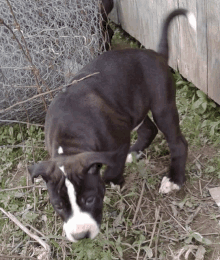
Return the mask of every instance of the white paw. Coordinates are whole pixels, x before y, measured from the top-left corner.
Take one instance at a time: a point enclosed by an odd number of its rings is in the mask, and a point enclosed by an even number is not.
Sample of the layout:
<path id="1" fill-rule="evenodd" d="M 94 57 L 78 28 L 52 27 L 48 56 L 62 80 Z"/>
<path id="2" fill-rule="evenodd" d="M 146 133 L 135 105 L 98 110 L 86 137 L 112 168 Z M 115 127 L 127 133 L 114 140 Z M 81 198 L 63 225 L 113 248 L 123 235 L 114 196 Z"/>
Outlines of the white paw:
<path id="1" fill-rule="evenodd" d="M 117 191 L 120 191 L 120 185 L 115 184 L 117 185 L 113 184 L 115 183 L 110 182 L 110 184 L 111 188 Z"/>
<path id="2" fill-rule="evenodd" d="M 132 163 L 133 160 L 132 155 L 130 152 L 127 156 L 126 161 L 126 163 Z"/>
<path id="3" fill-rule="evenodd" d="M 179 190 L 180 188 L 180 186 L 172 182 L 171 182 L 169 178 L 165 176 L 166 177 L 163 177 L 161 184 L 161 186 L 159 190 L 159 193 L 165 194 L 170 192 L 174 190 Z"/>
<path id="4" fill-rule="evenodd" d="M 135 160 L 139 160 L 143 154 L 143 152 L 138 152 L 140 153 L 134 152 L 128 154 L 126 159 L 126 163 L 132 163 L 133 161 L 133 157 L 137 159 Z"/>

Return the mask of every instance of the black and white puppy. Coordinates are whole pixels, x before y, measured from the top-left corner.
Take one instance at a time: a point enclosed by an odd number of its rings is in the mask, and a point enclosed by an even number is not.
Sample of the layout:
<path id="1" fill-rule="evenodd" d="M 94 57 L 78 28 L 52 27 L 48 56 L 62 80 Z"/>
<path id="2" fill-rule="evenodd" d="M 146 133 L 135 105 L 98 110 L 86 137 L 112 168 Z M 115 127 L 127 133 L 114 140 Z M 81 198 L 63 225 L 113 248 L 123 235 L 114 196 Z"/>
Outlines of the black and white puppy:
<path id="1" fill-rule="evenodd" d="M 172 75 L 168 66 L 168 28 L 171 21 L 176 15 L 185 15 L 194 29 L 196 28 L 195 16 L 184 9 L 178 9 L 169 14 L 164 23 L 158 53 L 152 50 L 128 49 L 117 51 L 109 51 L 99 56 L 86 66 L 73 78 L 76 80 L 55 97 L 50 106 L 46 115 L 45 128 L 46 147 L 51 157 L 50 160 L 33 165 L 29 169 L 32 179 L 41 175 L 46 182 L 51 202 L 56 212 L 60 215 L 64 222 L 64 228 L 67 238 L 74 242 L 86 237 L 93 238 L 98 234 L 102 217 L 103 200 L 105 191 L 104 182 L 122 185 L 124 181 L 123 174 L 125 162 L 130 160 L 132 151 L 137 154 L 149 146 L 158 132 L 157 127 L 162 131 L 169 145 L 171 156 L 171 164 L 168 176 L 163 178 L 160 189 L 160 193 L 167 193 L 173 190 L 178 190 L 183 184 L 185 180 L 185 166 L 187 155 L 187 143 L 180 130 L 178 113 L 175 102 L 175 86 Z M 130 132 L 139 125 L 137 143 L 130 148 Z M 102 178 L 100 174 L 100 168 L 102 164 L 107 166 Z M 155 123 L 147 115 L 150 109 Z"/>

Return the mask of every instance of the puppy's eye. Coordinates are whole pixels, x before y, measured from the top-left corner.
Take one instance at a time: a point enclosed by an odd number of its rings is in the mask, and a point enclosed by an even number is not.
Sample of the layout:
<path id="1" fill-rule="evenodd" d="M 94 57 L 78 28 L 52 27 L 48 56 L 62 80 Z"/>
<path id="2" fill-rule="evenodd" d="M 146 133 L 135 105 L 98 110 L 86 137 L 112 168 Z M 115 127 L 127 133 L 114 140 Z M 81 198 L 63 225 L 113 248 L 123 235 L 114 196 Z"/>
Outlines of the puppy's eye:
<path id="1" fill-rule="evenodd" d="M 88 206 L 92 206 L 90 205 L 94 204 L 95 200 L 95 197 L 92 196 L 86 199 L 86 205 Z"/>
<path id="2" fill-rule="evenodd" d="M 60 211 L 61 210 L 63 210 L 63 207 L 62 202 L 61 204 L 57 204 L 56 207 L 56 209 Z"/>
<path id="3" fill-rule="evenodd" d="M 82 202 L 80 203 L 85 204 L 85 200 L 82 196 L 81 201 Z"/>

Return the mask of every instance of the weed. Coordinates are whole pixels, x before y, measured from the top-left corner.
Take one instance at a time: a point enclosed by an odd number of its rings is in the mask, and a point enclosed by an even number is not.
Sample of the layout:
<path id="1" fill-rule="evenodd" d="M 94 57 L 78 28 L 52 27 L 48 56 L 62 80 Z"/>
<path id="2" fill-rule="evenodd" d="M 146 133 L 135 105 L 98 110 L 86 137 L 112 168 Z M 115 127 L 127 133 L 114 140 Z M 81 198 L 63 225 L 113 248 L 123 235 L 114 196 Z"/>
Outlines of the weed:
<path id="1" fill-rule="evenodd" d="M 189 136 L 189 140 L 195 142 L 196 145 L 207 143 L 211 141 L 212 143 L 215 142 L 215 146 L 220 143 L 220 108 L 215 102 L 208 98 L 206 94 L 199 90 L 191 83 L 184 80 L 178 72 L 175 72 L 174 77 L 176 79 L 177 93 L 177 104 L 179 113 L 182 117 L 181 121 L 181 125 L 183 129 L 187 129 L 186 136 Z M 207 139 L 207 135 L 209 138 Z"/>

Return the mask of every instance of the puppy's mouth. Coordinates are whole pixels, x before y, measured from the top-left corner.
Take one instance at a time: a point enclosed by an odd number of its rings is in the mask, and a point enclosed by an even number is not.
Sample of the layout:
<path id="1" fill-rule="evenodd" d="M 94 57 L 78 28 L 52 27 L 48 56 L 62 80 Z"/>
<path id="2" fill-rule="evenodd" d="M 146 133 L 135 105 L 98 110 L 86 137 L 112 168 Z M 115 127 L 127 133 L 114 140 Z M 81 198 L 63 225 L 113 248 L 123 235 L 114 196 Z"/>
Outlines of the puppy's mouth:
<path id="1" fill-rule="evenodd" d="M 68 221 L 64 223 L 63 228 L 65 232 L 67 239 L 71 241 L 72 242 L 76 242 L 82 239 L 87 238 L 94 239 L 98 234 L 100 230 L 100 225 L 98 225 L 94 219 L 88 213 L 84 212 L 79 212 L 81 213 L 76 216 L 72 216 Z"/>

